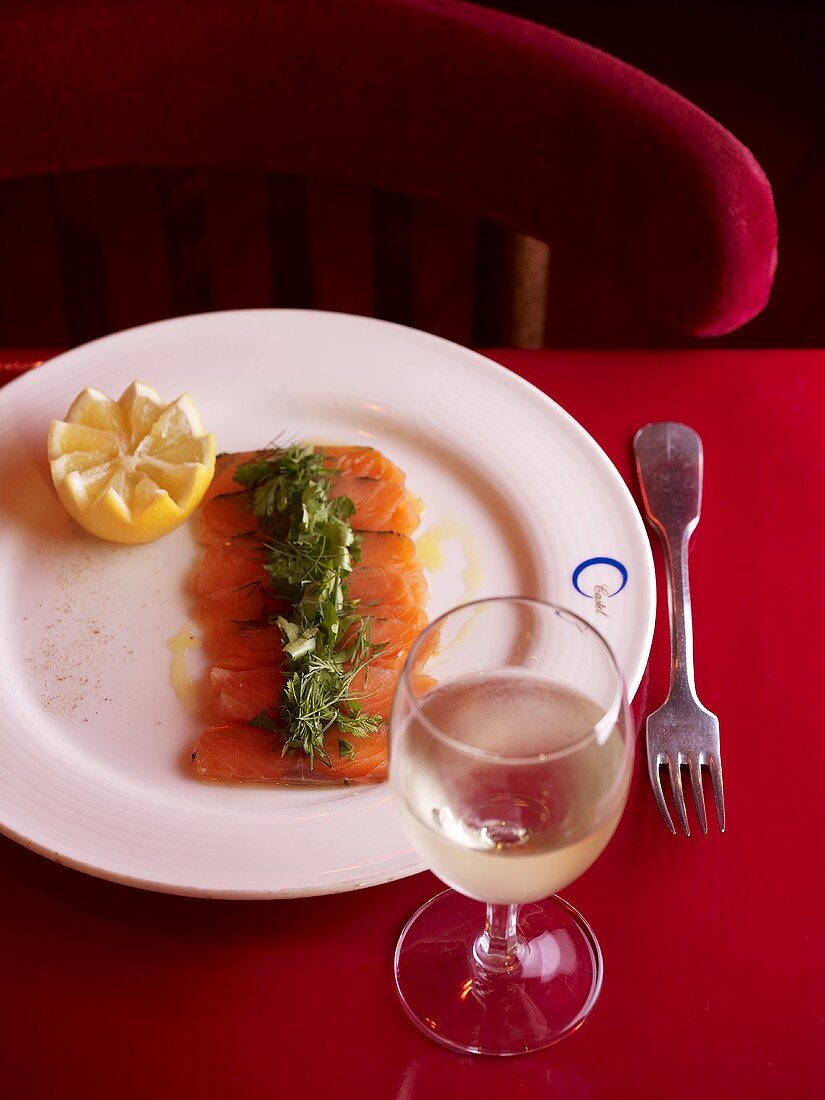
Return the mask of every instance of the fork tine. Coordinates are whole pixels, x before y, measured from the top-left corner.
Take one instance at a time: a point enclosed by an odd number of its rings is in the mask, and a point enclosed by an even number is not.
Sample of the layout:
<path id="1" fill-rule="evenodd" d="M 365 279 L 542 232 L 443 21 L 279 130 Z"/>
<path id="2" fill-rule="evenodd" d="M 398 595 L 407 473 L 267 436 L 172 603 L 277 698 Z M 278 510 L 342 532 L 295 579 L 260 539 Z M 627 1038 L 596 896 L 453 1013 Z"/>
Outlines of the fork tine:
<path id="1" fill-rule="evenodd" d="M 655 799 L 665 822 L 672 834 L 676 835 L 676 830 L 673 824 L 664 796 L 661 784 L 659 769 L 661 763 L 669 763 L 663 755 L 648 752 L 648 772 Z"/>
<path id="2" fill-rule="evenodd" d="M 707 824 L 703 789 L 700 763 L 695 756 L 691 755 L 688 760 L 694 803 L 703 834 L 707 834 Z"/>
<path id="3" fill-rule="evenodd" d="M 678 756 L 675 761 L 671 758 L 669 762 L 669 770 L 673 797 L 678 818 L 686 836 L 690 837 L 690 831 L 688 822 L 681 777 L 681 771 Z"/>
<path id="4" fill-rule="evenodd" d="M 718 757 L 709 755 L 707 760 L 710 771 L 717 817 L 720 832 L 724 833 L 725 829 L 725 809 L 721 761 Z"/>

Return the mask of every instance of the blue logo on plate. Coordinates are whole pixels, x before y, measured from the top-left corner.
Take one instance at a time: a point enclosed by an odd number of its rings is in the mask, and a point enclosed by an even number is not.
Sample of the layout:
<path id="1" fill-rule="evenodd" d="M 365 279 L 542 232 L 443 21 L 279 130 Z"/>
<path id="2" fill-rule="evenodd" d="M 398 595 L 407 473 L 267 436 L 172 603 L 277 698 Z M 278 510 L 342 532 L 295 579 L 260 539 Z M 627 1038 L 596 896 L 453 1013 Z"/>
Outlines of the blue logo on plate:
<path id="1" fill-rule="evenodd" d="M 595 566 L 607 566 L 616 572 L 616 587 L 611 591 L 605 591 L 604 595 L 611 597 L 621 592 L 628 582 L 628 569 L 619 561 L 609 557 L 593 557 L 579 564 L 574 571 L 572 577 L 572 583 L 574 587 L 580 594 L 589 598 L 595 598 L 593 593 L 585 591 L 579 583 L 585 571 Z M 599 588 L 606 588 L 607 586 L 600 585 Z"/>

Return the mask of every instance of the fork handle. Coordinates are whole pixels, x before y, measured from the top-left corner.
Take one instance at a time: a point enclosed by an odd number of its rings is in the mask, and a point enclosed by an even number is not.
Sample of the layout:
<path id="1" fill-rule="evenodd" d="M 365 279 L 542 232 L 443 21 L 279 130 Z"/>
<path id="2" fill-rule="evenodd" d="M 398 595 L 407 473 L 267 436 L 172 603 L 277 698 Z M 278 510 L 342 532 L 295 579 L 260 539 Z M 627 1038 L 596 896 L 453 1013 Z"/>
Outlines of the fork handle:
<path id="1" fill-rule="evenodd" d="M 650 522 L 662 541 L 667 573 L 671 647 L 671 672 L 669 698 L 686 696 L 696 702 L 693 659 L 693 637 L 688 565 L 688 552 L 691 535 L 700 518 L 703 468 L 703 454 L 701 441 L 697 433 L 687 426 L 672 422 L 661 422 L 648 425 L 638 431 L 634 439 L 636 464 L 645 507 Z"/>

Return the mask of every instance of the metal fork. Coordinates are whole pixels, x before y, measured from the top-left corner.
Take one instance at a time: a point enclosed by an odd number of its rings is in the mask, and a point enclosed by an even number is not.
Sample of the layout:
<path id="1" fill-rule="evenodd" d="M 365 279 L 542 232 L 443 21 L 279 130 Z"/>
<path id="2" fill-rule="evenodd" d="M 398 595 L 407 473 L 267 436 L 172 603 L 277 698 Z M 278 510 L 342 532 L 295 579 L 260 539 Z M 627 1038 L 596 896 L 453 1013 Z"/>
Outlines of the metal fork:
<path id="1" fill-rule="evenodd" d="M 669 693 L 663 705 L 648 717 L 646 730 L 648 770 L 657 804 L 671 832 L 676 833 L 662 790 L 660 768 L 667 765 L 677 817 L 686 836 L 690 835 L 680 767 L 688 766 L 695 807 L 703 833 L 708 833 L 702 781 L 702 766 L 709 768 L 719 829 L 725 831 L 725 812 L 718 718 L 698 702 L 694 681 L 692 620 L 688 572 L 688 546 L 700 515 L 703 463 L 702 443 L 696 432 L 684 425 L 672 422 L 648 424 L 637 432 L 633 442 L 637 469 L 648 519 L 663 543 L 667 574 L 671 645 L 671 673 Z"/>

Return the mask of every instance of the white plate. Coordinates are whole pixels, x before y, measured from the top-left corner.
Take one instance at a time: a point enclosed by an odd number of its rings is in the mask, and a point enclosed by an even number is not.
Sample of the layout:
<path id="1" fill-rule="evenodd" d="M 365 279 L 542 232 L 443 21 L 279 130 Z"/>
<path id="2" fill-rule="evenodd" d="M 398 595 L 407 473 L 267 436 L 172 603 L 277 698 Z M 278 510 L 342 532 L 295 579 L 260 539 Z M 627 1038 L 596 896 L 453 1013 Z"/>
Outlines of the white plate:
<path id="1" fill-rule="evenodd" d="M 156 386 L 168 400 L 188 390 L 222 450 L 255 448 L 277 436 L 373 444 L 406 469 L 409 486 L 427 502 L 420 533 L 444 523 L 469 536 L 444 543 L 446 565 L 431 575 L 432 617 L 468 595 L 464 580 L 474 581 L 474 596 L 521 592 L 560 602 L 592 620 L 610 640 L 634 693 L 647 660 L 654 616 L 654 577 L 648 539 L 631 496 L 605 454 L 577 423 L 538 390 L 478 354 L 421 332 L 368 319 L 305 311 L 244 311 L 183 318 L 117 334 L 63 354 L 0 391 L 0 830 L 47 856 L 106 878 L 163 891 L 235 898 L 299 896 L 355 889 L 416 873 L 423 867 L 401 832 L 386 786 L 325 791 L 207 785 L 192 779 L 187 757 L 201 725 L 182 707 L 170 685 L 168 639 L 179 632 L 194 610 L 186 587 L 199 551 L 190 525 L 153 544 L 134 548 L 106 544 L 81 533 L 64 514 L 51 487 L 44 449 L 49 420 L 63 415 L 79 388 L 92 384 L 117 397 L 135 377 Z"/>

